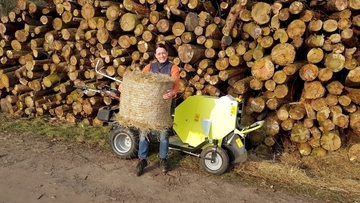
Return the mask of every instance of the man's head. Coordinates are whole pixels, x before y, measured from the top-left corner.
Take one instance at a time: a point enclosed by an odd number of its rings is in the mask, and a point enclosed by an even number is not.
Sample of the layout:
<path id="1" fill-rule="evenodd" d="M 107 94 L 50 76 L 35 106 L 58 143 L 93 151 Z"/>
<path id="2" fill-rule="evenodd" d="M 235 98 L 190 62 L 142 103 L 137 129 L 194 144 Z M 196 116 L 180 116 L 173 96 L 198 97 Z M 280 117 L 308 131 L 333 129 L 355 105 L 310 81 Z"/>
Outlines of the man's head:
<path id="1" fill-rule="evenodd" d="M 155 53 L 155 57 L 158 61 L 159 63 L 163 63 L 167 61 L 168 59 L 168 52 L 166 46 L 163 44 L 157 44 L 156 47 Z"/>

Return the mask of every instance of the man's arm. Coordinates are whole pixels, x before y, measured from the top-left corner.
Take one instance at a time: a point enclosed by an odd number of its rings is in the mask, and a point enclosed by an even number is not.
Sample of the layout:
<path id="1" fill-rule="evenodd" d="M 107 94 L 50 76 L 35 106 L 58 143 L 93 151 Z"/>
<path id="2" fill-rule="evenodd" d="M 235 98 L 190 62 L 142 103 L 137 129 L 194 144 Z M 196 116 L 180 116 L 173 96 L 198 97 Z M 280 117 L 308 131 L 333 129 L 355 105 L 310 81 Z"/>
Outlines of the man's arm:
<path id="1" fill-rule="evenodd" d="M 150 72 L 150 68 L 151 64 L 147 64 L 143 69 L 142 72 Z"/>
<path id="2" fill-rule="evenodd" d="M 173 95 L 174 93 L 173 98 L 175 98 L 177 93 L 179 89 L 180 81 L 180 76 L 179 71 L 180 73 L 180 68 L 175 64 L 174 63 L 171 69 L 171 73 L 170 74 L 173 79 L 174 79 L 173 93 Z"/>

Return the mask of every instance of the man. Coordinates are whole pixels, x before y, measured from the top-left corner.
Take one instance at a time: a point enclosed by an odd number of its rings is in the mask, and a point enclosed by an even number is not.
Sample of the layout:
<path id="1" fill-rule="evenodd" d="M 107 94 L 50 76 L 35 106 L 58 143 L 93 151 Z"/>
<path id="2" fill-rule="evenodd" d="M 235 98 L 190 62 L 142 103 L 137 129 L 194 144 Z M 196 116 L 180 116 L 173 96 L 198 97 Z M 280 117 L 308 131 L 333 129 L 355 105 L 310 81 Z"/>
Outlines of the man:
<path id="1" fill-rule="evenodd" d="M 175 98 L 179 87 L 179 67 L 168 60 L 168 50 L 164 44 L 157 44 L 155 52 L 155 57 L 157 60 L 157 62 L 149 64 L 144 67 L 143 72 L 150 72 L 155 73 L 166 74 L 170 76 L 174 79 L 174 84 L 173 89 L 170 89 L 162 95 L 164 100 L 169 100 Z M 139 176 L 143 174 L 143 170 L 148 164 L 146 159 L 148 154 L 149 146 L 149 142 L 147 138 L 147 131 L 140 129 L 139 147 L 138 154 L 139 161 L 136 167 L 136 175 Z M 164 129 L 159 132 L 160 136 L 159 150 L 160 166 L 162 172 L 166 173 L 168 170 L 167 160 L 168 156 L 169 140 L 169 133 L 168 129 Z M 119 87 L 119 91 L 121 91 L 121 84 Z"/>

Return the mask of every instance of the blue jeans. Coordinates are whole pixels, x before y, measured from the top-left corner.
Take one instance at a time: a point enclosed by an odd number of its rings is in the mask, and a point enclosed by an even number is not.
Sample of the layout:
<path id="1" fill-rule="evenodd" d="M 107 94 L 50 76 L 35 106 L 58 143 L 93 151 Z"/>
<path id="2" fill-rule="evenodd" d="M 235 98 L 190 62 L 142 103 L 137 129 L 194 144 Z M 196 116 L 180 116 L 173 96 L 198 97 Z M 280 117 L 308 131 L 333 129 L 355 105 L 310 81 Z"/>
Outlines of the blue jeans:
<path id="1" fill-rule="evenodd" d="M 159 157 L 162 159 L 166 159 L 168 158 L 169 140 L 169 133 L 167 129 L 163 130 L 162 130 L 158 133 L 160 133 L 159 154 Z M 141 129 L 140 132 L 139 144 L 138 157 L 140 159 L 146 159 L 149 149 L 149 142 L 146 136 L 146 131 Z"/>

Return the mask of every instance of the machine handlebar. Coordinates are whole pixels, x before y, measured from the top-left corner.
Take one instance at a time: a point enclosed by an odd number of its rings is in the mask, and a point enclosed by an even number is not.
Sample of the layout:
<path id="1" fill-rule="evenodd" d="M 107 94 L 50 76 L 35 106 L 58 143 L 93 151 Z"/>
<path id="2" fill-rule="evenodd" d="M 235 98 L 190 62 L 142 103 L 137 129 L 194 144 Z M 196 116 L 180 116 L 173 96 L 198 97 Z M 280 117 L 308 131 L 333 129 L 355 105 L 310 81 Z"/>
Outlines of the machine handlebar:
<path id="1" fill-rule="evenodd" d="M 101 89 L 97 89 L 91 88 L 87 86 L 80 86 L 74 85 L 75 88 L 83 90 L 83 91 L 86 95 L 89 92 L 94 92 L 99 93 L 103 96 L 108 96 L 119 101 L 120 99 L 120 92 L 117 90 L 107 85 L 100 85 L 99 88 Z"/>
<path id="2" fill-rule="evenodd" d="M 235 132 L 237 134 L 246 134 L 253 131 L 258 129 L 262 127 L 263 126 L 265 121 L 263 120 L 259 121 L 257 121 L 252 124 L 241 129 L 236 129 Z"/>

